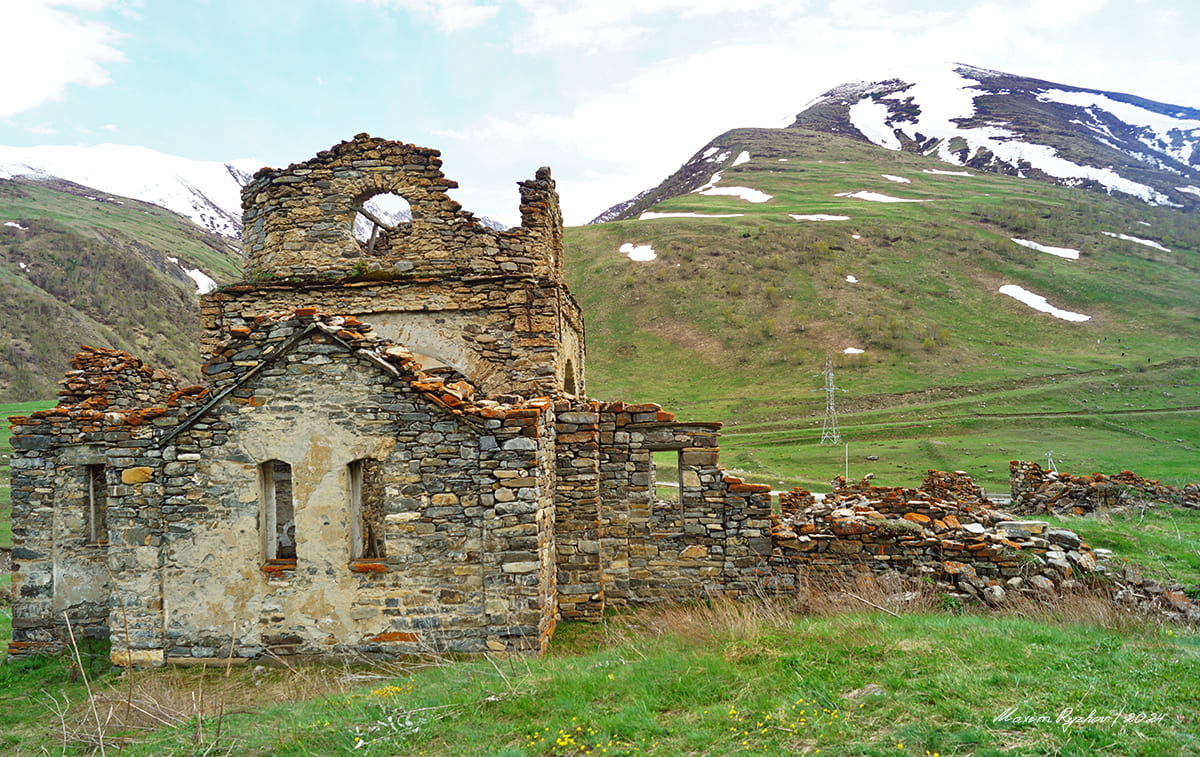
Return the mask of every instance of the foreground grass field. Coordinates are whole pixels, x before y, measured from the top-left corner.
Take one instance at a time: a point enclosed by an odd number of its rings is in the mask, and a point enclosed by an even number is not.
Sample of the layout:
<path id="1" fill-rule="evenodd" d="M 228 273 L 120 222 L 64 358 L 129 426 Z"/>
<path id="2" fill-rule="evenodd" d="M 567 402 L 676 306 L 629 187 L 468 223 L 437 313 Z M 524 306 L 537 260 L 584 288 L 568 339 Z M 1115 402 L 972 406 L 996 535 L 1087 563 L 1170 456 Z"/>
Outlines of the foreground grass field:
<path id="1" fill-rule="evenodd" d="M 97 753 L 102 741 L 109 754 L 366 755 L 662 755 L 809 754 L 836 755 L 1155 755 L 1200 753 L 1200 642 L 1193 631 L 1135 621 L 1101 604 L 1076 600 L 1057 610 L 1031 605 L 1006 616 L 960 615 L 927 609 L 933 597 L 922 597 L 901 616 L 837 606 L 826 596 L 814 606 L 722 603 L 612 617 L 601 626 L 563 625 L 546 659 L 425 660 L 393 665 L 217 670 L 179 669 L 135 673 L 130 683 L 93 663 L 88 682 L 96 708 L 89 707 L 84 680 L 63 660 L 14 663 L 0 669 L 0 748 L 13 755 Z"/>

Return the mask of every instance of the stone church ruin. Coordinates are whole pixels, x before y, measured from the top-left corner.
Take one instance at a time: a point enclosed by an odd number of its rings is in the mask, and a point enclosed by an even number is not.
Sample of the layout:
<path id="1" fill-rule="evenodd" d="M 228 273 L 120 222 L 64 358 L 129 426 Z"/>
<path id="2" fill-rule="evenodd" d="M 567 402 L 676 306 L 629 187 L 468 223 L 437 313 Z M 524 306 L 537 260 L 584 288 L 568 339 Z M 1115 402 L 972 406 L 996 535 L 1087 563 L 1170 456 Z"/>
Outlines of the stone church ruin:
<path id="1" fill-rule="evenodd" d="M 544 652 L 558 620 L 599 621 L 606 608 L 664 601 L 791 591 L 815 574 L 885 570 L 953 578 L 978 593 L 1035 573 L 1051 584 L 1095 563 L 1086 547 L 1063 535 L 1046 539 L 1019 534 L 979 502 L 962 506 L 936 494 L 965 483 L 932 478 L 929 491 L 852 489 L 819 511 L 806 506 L 806 491 L 785 498 L 783 514 L 772 515 L 769 487 L 745 483 L 718 467 L 718 423 L 680 423 L 657 405 L 594 401 L 586 397 L 584 317 L 564 282 L 562 218 L 549 169 L 519 184 L 521 225 L 503 232 L 485 227 L 444 193 L 457 185 L 442 174 L 437 151 L 360 135 L 300 164 L 259 171 L 244 189 L 244 279 L 201 297 L 204 386 L 186 387 L 121 351 L 85 348 L 75 357 L 52 409 L 12 418 L 13 636 L 8 653 L 18 656 L 62 649 L 68 617 L 74 633 L 110 637 L 114 663 L 139 665 L 272 655 L 391 655 L 430 652 Z M 413 220 L 356 240 L 352 225 L 364 201 L 388 192 L 408 200 Z M 657 499 L 653 453 L 678 454 L 680 498 L 670 503 Z"/>

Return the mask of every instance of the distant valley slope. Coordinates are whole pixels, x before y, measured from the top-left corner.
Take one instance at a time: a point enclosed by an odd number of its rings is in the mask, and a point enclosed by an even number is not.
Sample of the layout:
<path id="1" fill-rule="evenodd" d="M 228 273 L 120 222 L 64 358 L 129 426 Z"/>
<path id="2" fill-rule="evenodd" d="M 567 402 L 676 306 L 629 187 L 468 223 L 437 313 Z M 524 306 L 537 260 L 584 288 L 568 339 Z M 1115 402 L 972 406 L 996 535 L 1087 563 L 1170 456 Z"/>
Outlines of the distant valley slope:
<path id="1" fill-rule="evenodd" d="M 916 484 L 927 466 L 967 470 L 991 489 L 1004 484 L 1010 459 L 1053 459 L 1079 473 L 1141 466 L 1147 474 L 1194 481 L 1200 442 L 1200 221 L 1196 198 L 1200 112 L 1120 95 L 1093 92 L 958 66 L 933 83 L 895 80 L 842 87 L 812 103 L 787 129 L 735 129 L 714 138 L 660 185 L 612 208 L 597 224 L 567 230 L 568 280 L 588 319 L 588 386 L 594 395 L 661 402 L 685 418 L 725 420 L 724 459 L 758 475 L 819 485 L 837 472 L 875 472 L 882 481 Z M 827 354 L 834 360 L 840 418 L 852 452 L 818 446 L 825 406 L 820 372 Z"/>
<path id="2" fill-rule="evenodd" d="M 198 293 L 235 279 L 241 267 L 238 242 L 217 235 L 176 214 L 155 205 L 57 179 L 0 179 L 0 402 L 53 398 L 56 384 L 80 344 L 125 349 L 186 378 L 198 379 Z"/>

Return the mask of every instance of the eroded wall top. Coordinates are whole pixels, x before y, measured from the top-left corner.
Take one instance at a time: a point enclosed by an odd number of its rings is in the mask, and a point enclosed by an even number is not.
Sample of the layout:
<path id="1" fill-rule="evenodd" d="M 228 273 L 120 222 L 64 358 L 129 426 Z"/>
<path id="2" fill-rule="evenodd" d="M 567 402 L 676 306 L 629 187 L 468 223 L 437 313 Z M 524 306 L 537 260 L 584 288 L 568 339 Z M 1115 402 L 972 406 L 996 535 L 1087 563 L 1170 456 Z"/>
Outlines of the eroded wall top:
<path id="1" fill-rule="evenodd" d="M 503 232 L 485 227 L 445 193 L 458 185 L 443 175 L 439 151 L 360 134 L 306 161 L 280 169 L 261 169 L 242 191 L 246 279 L 362 274 L 378 271 L 392 274 L 480 276 L 519 275 L 562 281 L 562 218 L 555 186 L 548 168 L 539 169 L 534 179 L 519 183 L 522 226 Z M 354 238 L 354 219 L 366 201 L 383 193 L 398 195 L 409 203 L 413 221 L 378 230 L 373 244 Z"/>

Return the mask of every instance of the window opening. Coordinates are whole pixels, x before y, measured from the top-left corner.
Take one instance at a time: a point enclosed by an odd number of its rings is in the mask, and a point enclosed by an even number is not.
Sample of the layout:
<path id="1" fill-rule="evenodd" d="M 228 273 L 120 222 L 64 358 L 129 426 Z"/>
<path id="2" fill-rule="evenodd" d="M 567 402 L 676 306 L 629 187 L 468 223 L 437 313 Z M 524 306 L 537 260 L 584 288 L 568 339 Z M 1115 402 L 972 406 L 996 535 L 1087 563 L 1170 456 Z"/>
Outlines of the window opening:
<path id="1" fill-rule="evenodd" d="M 265 552 L 267 559 L 296 560 L 296 539 L 292 489 L 292 470 L 290 464 L 277 460 L 263 462 L 260 468 L 262 483 L 262 500 L 264 516 Z"/>
<path id="2" fill-rule="evenodd" d="M 678 449 L 654 452 L 655 498 L 659 504 L 656 507 L 659 513 L 657 519 L 663 528 L 671 529 L 676 527 L 682 530 L 684 512 L 682 452 Z"/>
<path id="3" fill-rule="evenodd" d="M 348 464 L 350 499 L 351 559 L 382 559 L 386 556 L 383 525 L 384 517 L 380 466 L 378 461 L 370 459 L 359 459 Z"/>
<path id="4" fill-rule="evenodd" d="M 86 466 L 88 483 L 87 488 L 88 492 L 87 509 L 88 539 L 91 544 L 108 544 L 108 534 L 106 517 L 107 493 L 106 466 L 102 464 L 92 464 Z"/>
<path id="5" fill-rule="evenodd" d="M 374 254 L 376 248 L 384 244 L 389 233 L 402 224 L 411 223 L 412 218 L 411 205 L 404 198 L 392 193 L 386 193 L 371 197 L 356 207 L 357 212 L 354 220 L 353 231 L 355 238 L 365 246 L 368 255 Z"/>
<path id="6" fill-rule="evenodd" d="M 572 396 L 576 395 L 574 369 L 572 361 L 569 358 L 566 362 L 564 372 L 564 393 Z"/>

